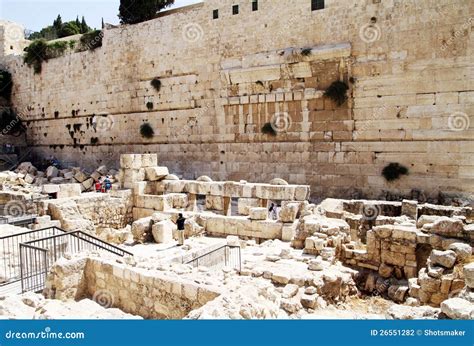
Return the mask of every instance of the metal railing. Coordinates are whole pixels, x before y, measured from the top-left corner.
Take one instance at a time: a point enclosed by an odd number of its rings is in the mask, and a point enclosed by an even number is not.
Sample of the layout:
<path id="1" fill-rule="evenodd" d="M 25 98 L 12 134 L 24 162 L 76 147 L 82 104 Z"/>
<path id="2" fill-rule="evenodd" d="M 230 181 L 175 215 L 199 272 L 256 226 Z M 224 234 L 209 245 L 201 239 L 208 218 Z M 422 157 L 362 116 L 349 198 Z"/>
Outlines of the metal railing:
<path id="1" fill-rule="evenodd" d="M 58 234 L 65 233 L 61 228 L 51 227 L 37 230 L 32 230 L 5 236 L 0 236 L 0 286 L 10 283 L 18 281 L 21 279 L 20 261 L 20 244 L 25 242 Z"/>
<path id="2" fill-rule="evenodd" d="M 196 268 L 200 266 L 204 266 L 210 268 L 218 268 L 226 266 L 236 270 L 240 273 L 241 271 L 241 249 L 239 246 L 235 246 L 225 245 L 193 259 L 184 263 L 184 264 L 188 264 Z"/>
<path id="3" fill-rule="evenodd" d="M 104 251 L 122 257 L 126 255 L 134 256 L 133 254 L 114 245 L 110 244 L 82 231 L 73 231 L 54 235 L 39 239 L 20 243 L 20 260 L 21 282 L 22 292 L 35 291 L 33 292 L 41 291 L 45 286 L 47 273 L 54 262 L 63 257 L 65 253 L 72 254 L 84 251 Z"/>

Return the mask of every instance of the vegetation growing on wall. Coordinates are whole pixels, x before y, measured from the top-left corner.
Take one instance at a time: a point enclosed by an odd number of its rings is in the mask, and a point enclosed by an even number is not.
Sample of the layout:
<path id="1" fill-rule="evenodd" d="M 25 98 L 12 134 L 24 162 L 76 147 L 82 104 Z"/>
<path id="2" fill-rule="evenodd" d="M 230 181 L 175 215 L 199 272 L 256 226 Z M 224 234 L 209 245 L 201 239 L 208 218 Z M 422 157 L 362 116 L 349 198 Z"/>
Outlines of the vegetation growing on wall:
<path id="1" fill-rule="evenodd" d="M 149 123 L 145 123 L 140 126 L 140 133 L 143 138 L 150 139 L 154 137 L 154 131 L 150 124 Z"/>
<path id="2" fill-rule="evenodd" d="M 42 62 L 47 60 L 48 56 L 47 52 L 48 44 L 45 39 L 40 39 L 32 42 L 29 46 L 25 48 L 24 62 L 28 64 L 28 66 L 33 66 L 35 73 L 40 73 L 42 66 Z"/>
<path id="3" fill-rule="evenodd" d="M 305 56 L 310 56 L 312 52 L 312 48 L 303 48 L 301 52 L 302 55 Z"/>
<path id="4" fill-rule="evenodd" d="M 50 43 L 43 39 L 33 41 L 25 50 L 24 60 L 29 66 L 33 66 L 35 73 L 40 73 L 41 71 L 43 61 L 47 61 L 49 59 L 56 58 L 63 55 L 67 49 L 69 45 L 69 43 L 65 41 L 61 41 Z"/>
<path id="5" fill-rule="evenodd" d="M 349 89 L 349 87 L 345 82 L 341 81 L 334 81 L 325 92 L 323 96 L 327 97 L 333 101 L 339 106 L 343 105 L 347 100 L 348 99 L 347 92 Z"/>
<path id="6" fill-rule="evenodd" d="M 161 89 L 162 84 L 159 78 L 158 79 L 157 77 L 152 79 L 151 84 L 154 88 L 155 90 L 159 92 Z"/>
<path id="7" fill-rule="evenodd" d="M 12 83 L 12 79 L 11 75 L 8 71 L 4 70 L 0 70 L 0 97 L 4 98 L 5 100 L 9 101 L 11 97 L 12 88 L 13 84 Z"/>
<path id="8" fill-rule="evenodd" d="M 153 110 L 154 105 L 153 102 L 150 101 L 146 103 L 146 106 L 148 110 Z"/>
<path id="9" fill-rule="evenodd" d="M 142 22 L 153 19 L 159 11 L 174 4 L 174 0 L 120 0 L 119 14 L 118 16 L 122 24 L 134 24 Z"/>
<path id="10" fill-rule="evenodd" d="M 266 134 L 272 136 L 276 136 L 277 134 L 277 133 L 274 128 L 270 122 L 264 124 L 261 130 L 263 134 Z"/>
<path id="11" fill-rule="evenodd" d="M 405 166 L 401 165 L 398 163 L 391 163 L 385 167 L 382 171 L 382 174 L 386 180 L 390 182 L 398 179 L 403 175 L 407 175 L 409 174 L 409 170 Z"/>
<path id="12" fill-rule="evenodd" d="M 82 51 L 87 50 L 93 50 L 102 46 L 103 32 L 102 30 L 93 30 L 95 31 L 88 32 L 81 36 L 80 41 L 80 47 L 78 50 Z"/>
<path id="13" fill-rule="evenodd" d="M 41 38 L 32 42 L 29 46 L 25 48 L 24 62 L 28 64 L 28 66 L 33 66 L 35 73 L 41 73 L 42 65 L 44 61 L 62 56 L 67 49 L 74 49 L 77 42 L 73 40 L 67 41 L 57 41 L 50 43 Z M 80 40 L 80 45 L 77 49 L 78 51 L 93 50 L 101 46 L 102 46 L 102 39 L 103 35 L 101 30 L 96 30 L 91 32 L 90 32 L 83 35 Z"/>

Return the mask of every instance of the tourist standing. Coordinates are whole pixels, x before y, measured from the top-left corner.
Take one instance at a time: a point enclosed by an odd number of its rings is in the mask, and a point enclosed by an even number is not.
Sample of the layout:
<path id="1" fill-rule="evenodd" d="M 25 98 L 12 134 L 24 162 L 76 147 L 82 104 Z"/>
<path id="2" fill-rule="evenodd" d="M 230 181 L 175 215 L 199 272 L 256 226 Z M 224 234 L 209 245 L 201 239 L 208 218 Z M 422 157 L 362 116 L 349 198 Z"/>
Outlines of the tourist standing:
<path id="1" fill-rule="evenodd" d="M 96 179 L 95 186 L 95 191 L 98 193 L 100 193 L 102 188 L 102 184 L 101 179 L 100 177 L 97 181 Z"/>
<path id="2" fill-rule="evenodd" d="M 277 220 L 277 206 L 273 203 L 272 202 L 269 209 L 270 219 L 275 220 Z"/>
<path id="3" fill-rule="evenodd" d="M 107 175 L 104 181 L 105 188 L 105 192 L 107 193 L 111 190 L 112 186 L 112 184 L 110 180 L 110 177 L 108 176 Z"/>
<path id="4" fill-rule="evenodd" d="M 185 235 L 184 236 L 185 226 L 185 222 L 186 220 L 181 213 L 180 213 L 177 220 L 178 236 L 178 246 L 180 246 L 184 245 Z"/>

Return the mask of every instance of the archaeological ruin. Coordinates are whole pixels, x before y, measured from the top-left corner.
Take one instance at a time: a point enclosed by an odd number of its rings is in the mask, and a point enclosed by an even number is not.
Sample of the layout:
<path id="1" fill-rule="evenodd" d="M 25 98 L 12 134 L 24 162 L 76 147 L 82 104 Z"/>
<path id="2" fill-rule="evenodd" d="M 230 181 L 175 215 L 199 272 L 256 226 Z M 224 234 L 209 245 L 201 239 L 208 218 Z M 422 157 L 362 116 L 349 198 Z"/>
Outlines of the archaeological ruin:
<path id="1" fill-rule="evenodd" d="M 474 130 L 473 25 L 474 3 L 467 0 L 420 1 L 340 0 L 206 0 L 201 3 L 160 12 L 151 20 L 131 25 L 104 25 L 91 42 L 78 35 L 54 41 L 61 50 L 33 64 L 25 58 L 34 43 L 26 39 L 21 24 L 0 20 L 0 79 L 11 76 L 10 93 L 0 84 L 0 117 L 2 128 L 0 166 L 0 319 L 397 319 L 474 319 L 474 174 Z"/>

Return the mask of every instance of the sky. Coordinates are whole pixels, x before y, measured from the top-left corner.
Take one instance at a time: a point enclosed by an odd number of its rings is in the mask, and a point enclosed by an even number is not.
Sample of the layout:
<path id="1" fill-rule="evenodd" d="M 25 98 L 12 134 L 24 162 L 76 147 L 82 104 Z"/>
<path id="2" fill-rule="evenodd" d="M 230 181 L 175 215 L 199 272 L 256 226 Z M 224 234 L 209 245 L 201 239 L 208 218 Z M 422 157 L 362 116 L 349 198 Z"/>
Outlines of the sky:
<path id="1" fill-rule="evenodd" d="M 4 19 L 22 24 L 28 30 L 38 31 L 42 28 L 52 24 L 53 21 L 60 13 L 62 18 L 63 22 L 76 19 L 77 15 L 85 17 L 87 24 L 91 27 L 100 29 L 102 17 L 106 23 L 114 24 L 118 24 L 119 20 L 117 16 L 120 0 L 0 0 L 0 19 Z M 201 0 L 175 0 L 174 7 L 179 7 L 203 1 Z"/>

